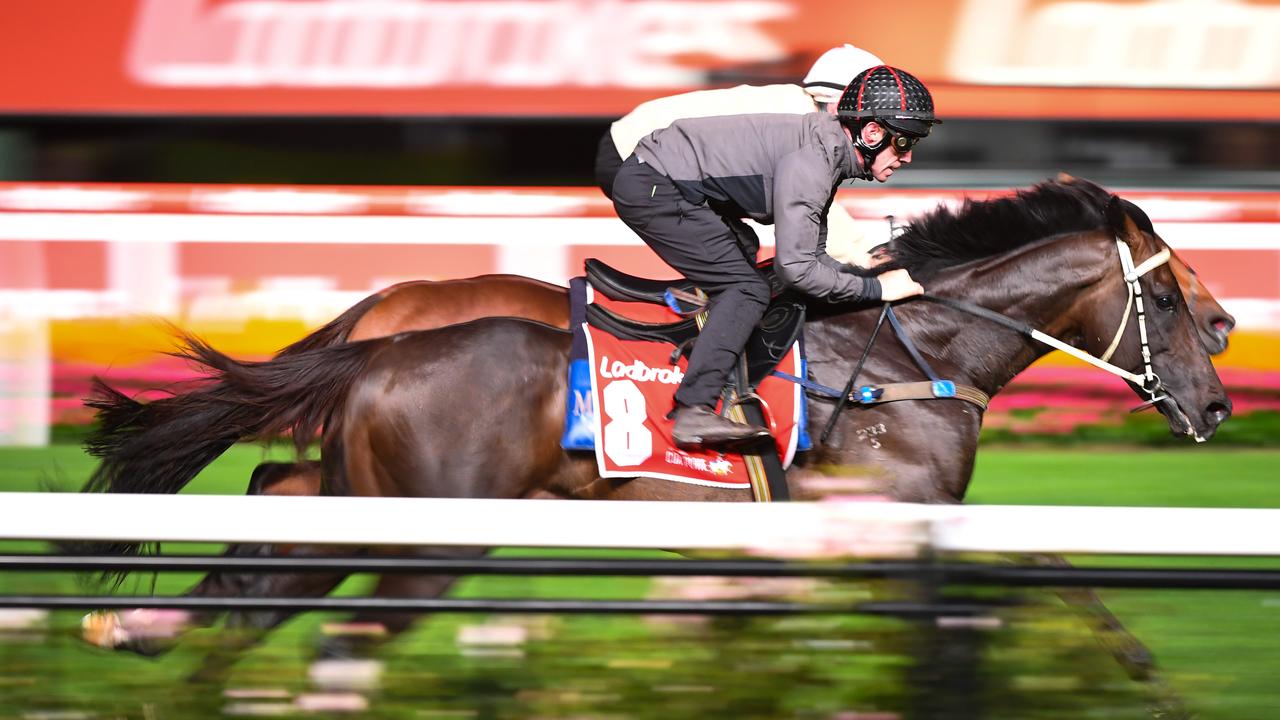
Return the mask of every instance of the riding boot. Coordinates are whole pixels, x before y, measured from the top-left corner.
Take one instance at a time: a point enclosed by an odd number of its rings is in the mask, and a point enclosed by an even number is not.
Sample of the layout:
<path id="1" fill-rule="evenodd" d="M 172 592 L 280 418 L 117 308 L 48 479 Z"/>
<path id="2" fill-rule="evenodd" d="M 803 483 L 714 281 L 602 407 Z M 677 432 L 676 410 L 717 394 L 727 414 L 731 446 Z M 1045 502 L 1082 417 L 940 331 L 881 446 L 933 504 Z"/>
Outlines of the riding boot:
<path id="1" fill-rule="evenodd" d="M 755 425 L 739 423 L 715 413 L 712 409 L 701 406 L 679 406 L 674 413 L 673 439 L 678 447 L 688 449 L 706 446 L 718 446 L 743 444 L 763 440 L 771 437 L 768 429 Z"/>

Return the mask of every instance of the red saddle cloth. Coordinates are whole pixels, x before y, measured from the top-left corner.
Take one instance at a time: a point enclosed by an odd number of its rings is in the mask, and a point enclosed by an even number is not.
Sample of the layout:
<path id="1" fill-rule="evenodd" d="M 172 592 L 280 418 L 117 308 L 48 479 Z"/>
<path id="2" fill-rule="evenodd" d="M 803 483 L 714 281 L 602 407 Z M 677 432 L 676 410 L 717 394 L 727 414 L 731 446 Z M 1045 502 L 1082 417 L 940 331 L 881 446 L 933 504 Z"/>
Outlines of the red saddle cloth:
<path id="1" fill-rule="evenodd" d="M 673 422 L 665 417 L 674 407 L 673 395 L 688 365 L 684 356 L 673 366 L 670 359 L 674 346 L 664 343 L 621 339 L 584 322 L 591 373 L 591 388 L 595 410 L 595 450 L 601 477 L 649 477 L 726 489 L 751 487 L 748 471 L 750 456 L 707 450 L 688 451 L 677 448 L 671 437 Z M 799 437 L 798 419 L 802 400 L 801 386 L 769 375 L 756 389 L 763 402 L 783 466 L 788 468 L 794 457 Z M 588 290 L 588 302 L 595 302 L 620 315 L 643 322 L 670 323 L 679 318 L 664 306 L 611 300 Z M 795 344 L 776 368 L 792 375 L 801 375 L 799 346 Z"/>

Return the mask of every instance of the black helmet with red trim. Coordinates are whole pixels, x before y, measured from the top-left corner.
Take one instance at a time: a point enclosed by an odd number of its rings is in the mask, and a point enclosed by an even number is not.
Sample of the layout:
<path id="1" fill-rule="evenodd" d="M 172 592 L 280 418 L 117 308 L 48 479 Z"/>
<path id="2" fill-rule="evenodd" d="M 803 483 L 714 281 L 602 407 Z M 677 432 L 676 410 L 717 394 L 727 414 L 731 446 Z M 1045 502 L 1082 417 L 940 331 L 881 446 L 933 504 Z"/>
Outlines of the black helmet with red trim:
<path id="1" fill-rule="evenodd" d="M 923 83 L 908 72 L 885 65 L 880 65 L 860 72 L 845 89 L 837 107 L 837 115 L 848 124 L 858 128 L 872 120 L 889 127 L 893 131 L 919 137 L 927 137 L 933 124 L 942 122 L 935 118 L 932 96 Z"/>

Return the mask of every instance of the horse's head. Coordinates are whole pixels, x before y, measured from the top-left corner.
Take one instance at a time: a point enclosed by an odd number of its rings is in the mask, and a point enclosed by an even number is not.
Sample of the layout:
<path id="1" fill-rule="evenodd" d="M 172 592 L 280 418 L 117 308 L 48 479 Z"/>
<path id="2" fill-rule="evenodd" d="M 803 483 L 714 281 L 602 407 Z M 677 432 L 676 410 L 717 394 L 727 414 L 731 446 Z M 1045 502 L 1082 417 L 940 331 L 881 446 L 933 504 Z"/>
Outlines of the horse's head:
<path id="1" fill-rule="evenodd" d="M 1229 335 L 1236 323 L 1235 318 L 1224 309 L 1199 279 L 1194 269 L 1188 265 L 1176 254 L 1172 254 L 1168 265 L 1173 272 L 1193 318 L 1202 343 L 1211 355 L 1219 355 L 1228 348 Z"/>
<path id="2" fill-rule="evenodd" d="M 890 266 L 906 267 L 936 297 L 967 300 L 1040 329 L 1031 342 L 1002 342 L 999 335 L 973 328 L 972 319 L 934 317 L 920 337 L 936 355 L 956 365 L 978 388 L 995 393 L 1039 356 L 1064 340 L 1103 362 L 1099 365 L 1135 383 L 1141 397 L 1152 401 L 1167 418 L 1173 432 L 1207 440 L 1230 414 L 1230 403 L 1207 354 L 1169 258 L 1170 252 L 1139 208 L 1084 180 L 1047 182 L 1010 196 L 978 201 L 969 199 L 958 209 L 943 207 L 920 217 L 889 243 Z"/>
<path id="3" fill-rule="evenodd" d="M 1216 355 L 1226 351 L 1229 334 L 1235 325 L 1235 318 L 1226 311 L 1199 280 L 1194 270 L 1175 253 L 1170 258 L 1169 265 L 1177 279 L 1180 291 L 1186 300 L 1202 342 L 1210 354 Z M 1086 191 L 1098 198 L 1105 205 L 1113 197 L 1103 188 L 1089 181 L 1059 172 L 1055 182 L 1064 185 L 1070 185 Z M 1121 199 L 1121 204 L 1134 221 L 1140 230 L 1159 238 L 1150 219 L 1142 209 L 1129 201 Z"/>
<path id="4" fill-rule="evenodd" d="M 1132 204 L 1112 195 L 1106 209 L 1107 224 L 1116 241 L 1103 262 L 1115 267 L 1088 291 L 1082 307 L 1089 309 L 1079 319 L 1086 349 L 1096 355 L 1111 356 L 1111 362 L 1136 374 L 1146 374 L 1148 356 L 1153 378 L 1140 385 L 1130 382 L 1141 397 L 1151 401 L 1165 415 L 1173 432 L 1207 440 L 1230 415 L 1231 404 L 1207 354 L 1174 267 L 1155 258 L 1168 249 L 1166 244 L 1131 214 Z M 1141 295 L 1129 300 L 1130 288 L 1121 265 L 1122 244 L 1132 256 L 1132 265 L 1139 269 L 1128 277 L 1135 280 Z"/>

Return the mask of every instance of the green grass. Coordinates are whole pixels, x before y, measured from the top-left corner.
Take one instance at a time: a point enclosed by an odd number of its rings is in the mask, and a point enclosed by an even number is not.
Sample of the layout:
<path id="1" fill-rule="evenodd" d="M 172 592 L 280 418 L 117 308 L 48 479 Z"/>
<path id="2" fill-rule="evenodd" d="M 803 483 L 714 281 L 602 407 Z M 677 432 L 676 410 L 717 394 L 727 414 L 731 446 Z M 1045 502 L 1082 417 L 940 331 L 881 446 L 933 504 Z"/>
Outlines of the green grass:
<path id="1" fill-rule="evenodd" d="M 1206 446 L 1173 450 L 1132 450 L 1110 447 L 1069 450 L 1044 450 L 988 448 L 979 452 L 973 481 L 966 502 L 988 504 L 1280 508 L 1280 450 L 1216 450 Z"/>
<path id="2" fill-rule="evenodd" d="M 1086 450 L 1074 451 L 989 450 L 980 452 L 969 501 L 990 504 L 1280 508 L 1280 450 L 1215 450 L 1205 447 L 1160 451 Z M 1174 686 L 1207 718 L 1270 718 L 1280 702 L 1275 673 L 1280 664 L 1280 592 L 1100 590 L 1104 603 L 1153 651 Z M 1133 564 L 1149 565 L 1228 564 L 1238 567 L 1280 567 L 1280 559 L 1257 560 L 1081 558 L 1077 562 L 1112 565 Z"/>
<path id="3" fill-rule="evenodd" d="M 900 622 L 861 619 L 721 621 L 695 626 L 655 626 L 636 618 L 550 618 L 537 621 L 520 657 L 472 653 L 454 641 L 461 626 L 507 620 L 443 615 L 419 624 L 381 653 L 387 664 L 381 692 L 374 693 L 372 717 L 465 717 L 653 716 L 821 717 L 842 710 L 899 710 L 910 705 L 909 634 Z M 968 499 L 974 503 L 1227 507 L 1280 507 L 1280 450 L 1217 450 L 1211 446 L 1174 450 L 983 448 Z M 1280 699 L 1273 676 L 1280 662 L 1280 592 L 1110 591 L 1102 594 L 1108 605 L 1157 655 L 1168 681 L 1205 718 L 1270 718 Z M 211 653 L 218 654 L 222 630 L 198 631 L 160 662 L 85 649 L 74 640 L 78 614 L 56 613 L 42 643 L 8 643 L 0 632 L 0 719 L 35 711 L 91 711 L 102 717 L 214 717 L 227 702 L 218 689 L 195 686 L 176 696 L 171 690 Z M 1009 626 L 991 637 L 983 667 L 985 694 L 992 718 L 1145 717 L 1146 690 L 1126 680 L 1075 617 L 1047 595 L 1035 594 L 1033 603 L 1012 614 Z M 322 623 L 334 617 L 313 613 L 293 620 L 240 660 L 232 674 L 232 686 L 281 687 L 295 694 L 307 688 L 306 667 Z M 47 449 L 0 449 L 0 491 L 36 490 L 46 483 L 72 490 L 88 476 L 93 464 L 73 445 L 58 445 Z M 650 587 L 647 579 L 475 578 L 462 583 L 455 594 L 478 597 L 640 597 Z M 191 493 L 242 493 L 255 463 L 285 455 L 249 447 L 235 447 L 191 484 Z M 66 576 L 26 574 L 0 577 L 0 592 L 73 592 L 76 585 Z M 180 592 L 194 576 L 167 576 L 158 587 L 161 592 Z M 356 577 L 341 592 L 364 592 L 369 580 Z M 865 595 L 867 586 L 854 584 L 837 591 Z M 1107 564 L 1152 560 L 1105 558 Z"/>

